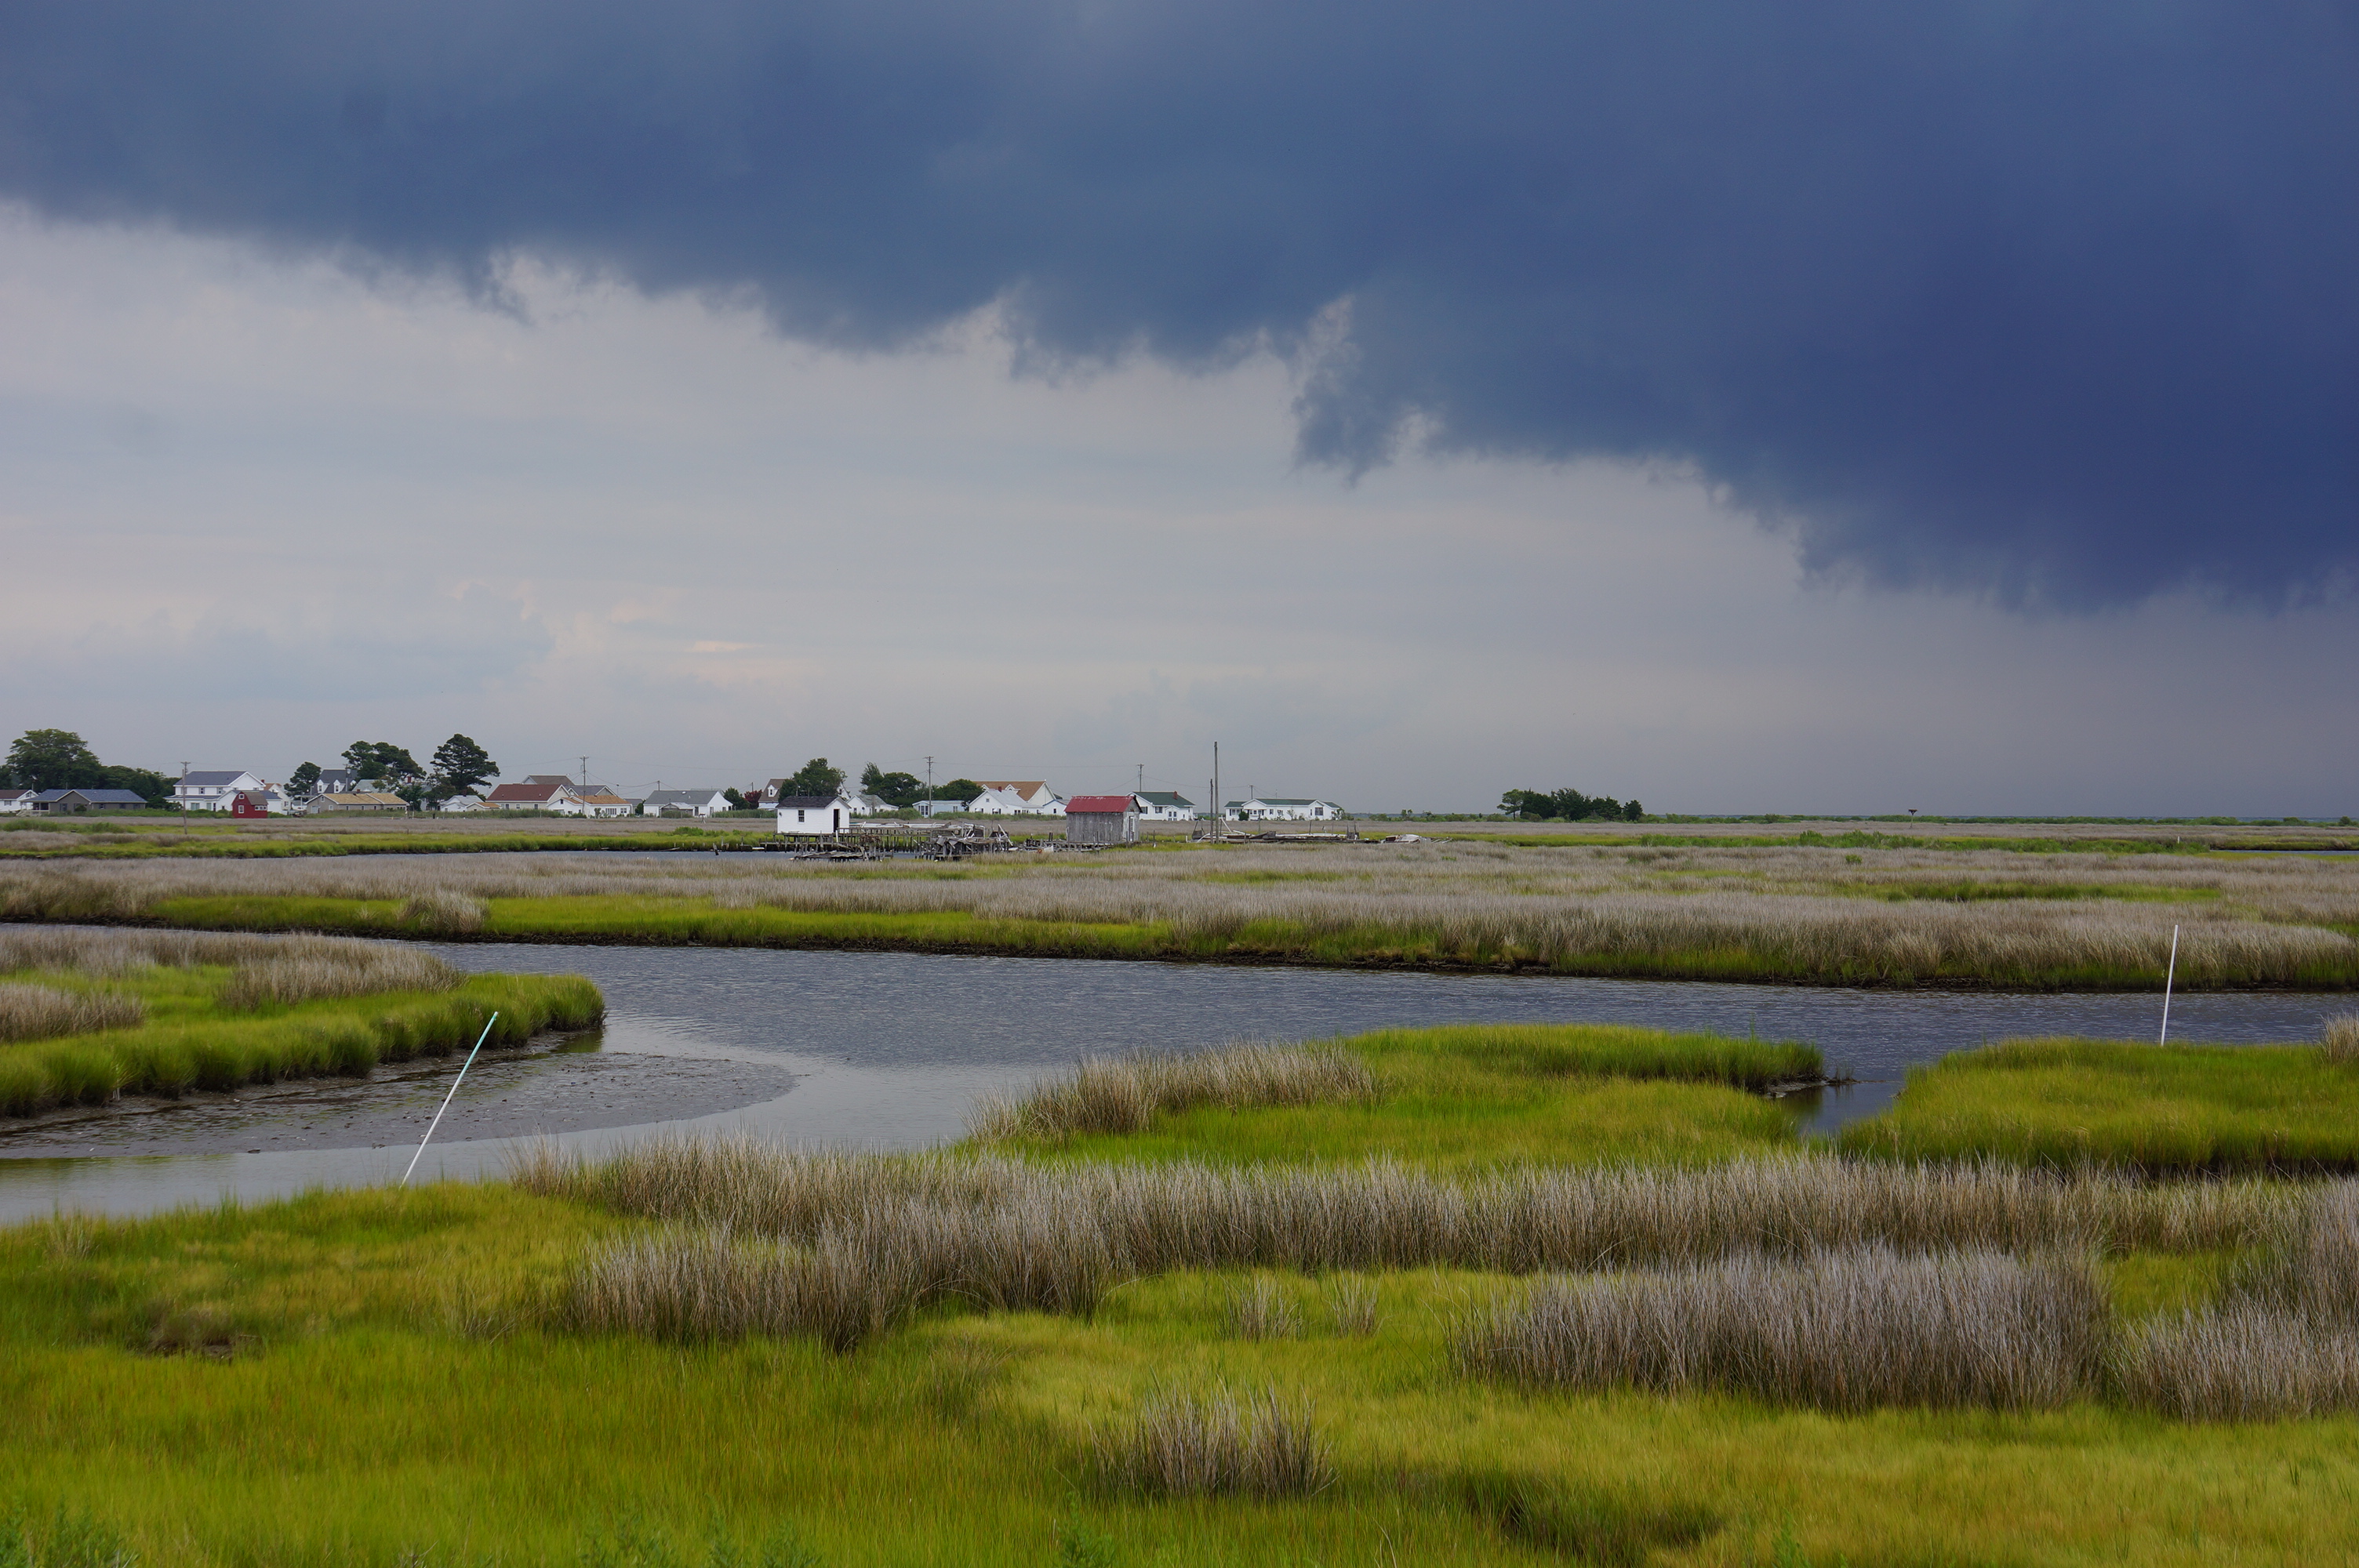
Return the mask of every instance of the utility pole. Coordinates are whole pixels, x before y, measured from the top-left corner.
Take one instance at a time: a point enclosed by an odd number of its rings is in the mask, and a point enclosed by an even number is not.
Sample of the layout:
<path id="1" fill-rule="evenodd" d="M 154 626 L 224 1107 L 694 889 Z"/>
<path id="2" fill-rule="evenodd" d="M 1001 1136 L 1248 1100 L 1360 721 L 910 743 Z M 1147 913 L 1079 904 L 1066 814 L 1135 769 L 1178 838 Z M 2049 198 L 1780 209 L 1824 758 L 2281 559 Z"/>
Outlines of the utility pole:
<path id="1" fill-rule="evenodd" d="M 932 804 L 934 796 L 933 781 L 933 756 L 929 754 L 925 758 L 927 770 L 926 805 L 924 808 L 924 815 L 930 820 L 933 815 L 934 808 Z"/>
<path id="2" fill-rule="evenodd" d="M 587 760 L 585 755 L 580 758 L 582 768 L 582 774 L 581 783 L 586 787 L 589 781 L 587 774 Z"/>
<path id="3" fill-rule="evenodd" d="M 1138 782 L 1137 786 L 1138 792 L 1143 794 L 1143 762 L 1137 764 L 1138 773 Z"/>
<path id="4" fill-rule="evenodd" d="M 1212 795 L 1212 806 L 1216 824 L 1223 825 L 1215 831 L 1224 831 L 1225 817 L 1220 794 L 1219 744 L 1216 741 L 1213 744 Z"/>

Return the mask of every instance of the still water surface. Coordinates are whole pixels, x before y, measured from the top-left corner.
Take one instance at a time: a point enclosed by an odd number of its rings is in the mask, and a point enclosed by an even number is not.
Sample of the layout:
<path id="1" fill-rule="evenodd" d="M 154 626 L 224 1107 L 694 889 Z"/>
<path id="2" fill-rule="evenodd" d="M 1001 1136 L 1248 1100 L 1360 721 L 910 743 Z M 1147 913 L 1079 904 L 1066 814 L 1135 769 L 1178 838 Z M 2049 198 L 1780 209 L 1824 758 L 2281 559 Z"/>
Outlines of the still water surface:
<path id="1" fill-rule="evenodd" d="M 465 969 L 586 973 L 604 990 L 611 1016 L 595 1065 L 561 1054 L 478 1069 L 438 1132 L 419 1175 L 494 1173 L 531 1134 L 551 1135 L 569 1147 L 603 1150 L 661 1130 L 730 1130 L 857 1148 L 914 1148 L 955 1137 L 976 1093 L 1019 1085 L 1092 1053 L 1194 1048 L 1238 1038 L 1310 1038 L 1386 1026 L 1470 1022 L 1614 1022 L 1811 1041 L 1863 1084 L 1795 1101 L 1798 1128 L 1823 1131 L 1884 1107 L 1908 1065 L 2007 1035 L 2060 1033 L 2151 1038 L 2160 1020 L 2158 997 L 1873 991 L 1542 977 L 1479 977 L 1020 958 L 532 945 L 450 945 L 436 950 Z M 0 1221 L 70 1208 L 121 1213 L 397 1179 L 447 1087 L 452 1065 L 435 1063 L 371 1081 L 173 1108 L 147 1119 L 178 1130 L 150 1141 L 158 1149 L 228 1139 L 263 1152 L 50 1158 L 0 1140 Z M 2322 1017 L 2351 1006 L 2344 997 L 2267 993 L 2181 996 L 2172 1007 L 2173 1039 L 2239 1043 L 2316 1039 Z M 335 1140 L 342 1125 L 359 1147 L 284 1147 Z"/>

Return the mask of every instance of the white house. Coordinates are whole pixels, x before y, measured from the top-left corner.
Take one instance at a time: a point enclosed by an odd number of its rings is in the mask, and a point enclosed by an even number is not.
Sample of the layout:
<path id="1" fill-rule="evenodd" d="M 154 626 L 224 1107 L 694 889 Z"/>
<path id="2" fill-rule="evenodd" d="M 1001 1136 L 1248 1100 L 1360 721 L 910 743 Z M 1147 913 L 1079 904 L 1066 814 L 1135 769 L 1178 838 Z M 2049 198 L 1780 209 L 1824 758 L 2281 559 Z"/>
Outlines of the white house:
<path id="1" fill-rule="evenodd" d="M 438 809 L 445 813 L 465 813 L 479 812 L 486 809 L 486 801 L 471 791 L 463 791 L 444 800 Z"/>
<path id="2" fill-rule="evenodd" d="M 1229 820 L 1256 821 L 1330 821 L 1342 819 L 1344 815 L 1343 808 L 1335 803 L 1319 799 L 1258 796 L 1250 799 L 1227 803 L 1223 815 Z"/>
<path id="3" fill-rule="evenodd" d="M 30 789 L 0 789 L 0 814 L 30 813 L 33 808 L 32 802 L 36 792 Z"/>
<path id="4" fill-rule="evenodd" d="M 965 805 L 964 809 L 973 814 L 996 816 L 1028 814 L 1029 808 L 1024 797 L 1009 787 L 986 785 L 982 794 Z"/>
<path id="5" fill-rule="evenodd" d="M 265 782 L 249 772 L 190 772 L 174 785 L 172 803 L 182 810 L 230 811 L 233 801 L 241 792 L 266 788 Z"/>
<path id="6" fill-rule="evenodd" d="M 619 817 L 631 815 L 636 804 L 598 785 L 571 787 L 560 793 L 551 802 L 549 808 L 563 815 L 593 817 Z"/>
<path id="7" fill-rule="evenodd" d="M 652 816 L 687 815 L 701 818 L 732 809 L 725 792 L 715 789 L 658 789 L 651 792 L 640 804 L 643 814 Z"/>
<path id="8" fill-rule="evenodd" d="M 897 809 L 881 796 L 872 793 L 862 793 L 852 796 L 855 814 L 861 816 L 878 815 Z"/>
<path id="9" fill-rule="evenodd" d="M 1039 780 L 1006 780 L 995 781 L 976 780 L 986 792 L 1012 798 L 1013 804 L 1009 814 L 1062 816 L 1064 801 Z M 993 815 L 1004 814 L 994 810 Z"/>
<path id="10" fill-rule="evenodd" d="M 857 814 L 853 799 L 842 790 L 832 795 L 779 795 L 777 800 L 777 833 L 787 836 L 830 837 L 847 831 Z"/>
<path id="11" fill-rule="evenodd" d="M 930 817 L 969 811 L 973 802 L 945 800 L 922 800 L 915 803 L 914 808 L 921 817 Z"/>
<path id="12" fill-rule="evenodd" d="M 1191 802 L 1175 792 L 1137 792 L 1133 797 L 1137 808 L 1137 815 L 1143 820 L 1177 821 L 1191 821 L 1196 819 L 1197 812 Z"/>

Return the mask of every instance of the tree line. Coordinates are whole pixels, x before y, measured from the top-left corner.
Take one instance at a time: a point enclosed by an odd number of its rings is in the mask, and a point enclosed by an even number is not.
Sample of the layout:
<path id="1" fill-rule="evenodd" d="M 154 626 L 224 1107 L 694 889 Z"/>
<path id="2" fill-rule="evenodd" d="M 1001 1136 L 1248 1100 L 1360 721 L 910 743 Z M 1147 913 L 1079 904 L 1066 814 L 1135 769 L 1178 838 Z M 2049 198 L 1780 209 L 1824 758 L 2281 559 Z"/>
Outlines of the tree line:
<path id="1" fill-rule="evenodd" d="M 1499 808 L 1504 815 L 1532 820 L 1644 820 L 1644 806 L 1636 798 L 1625 803 L 1610 796 L 1589 796 L 1575 789 L 1564 788 L 1548 792 L 1509 788 L 1503 795 Z"/>
<path id="2" fill-rule="evenodd" d="M 80 734 L 56 728 L 27 730 L 9 747 L 5 765 L 0 767 L 0 787 L 45 791 L 54 789 L 121 789 L 136 794 L 153 806 L 169 803 L 175 781 L 155 771 L 103 762 Z"/>

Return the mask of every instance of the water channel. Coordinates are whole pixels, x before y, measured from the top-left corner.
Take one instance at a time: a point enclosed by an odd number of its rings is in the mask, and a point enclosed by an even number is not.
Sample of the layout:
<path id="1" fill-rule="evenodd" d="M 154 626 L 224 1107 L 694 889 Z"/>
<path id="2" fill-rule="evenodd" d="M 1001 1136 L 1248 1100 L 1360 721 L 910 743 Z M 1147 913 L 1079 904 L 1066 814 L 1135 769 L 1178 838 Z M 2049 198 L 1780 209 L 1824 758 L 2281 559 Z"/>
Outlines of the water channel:
<path id="1" fill-rule="evenodd" d="M 2161 999 L 2149 995 L 1895 991 L 1538 977 L 1495 977 L 1046 959 L 658 947 L 470 944 L 435 949 L 463 969 L 588 974 L 605 992 L 610 1020 L 596 1050 L 536 1048 L 484 1060 L 469 1076 L 419 1169 L 419 1176 L 495 1174 L 519 1146 L 538 1136 L 594 1152 L 660 1132 L 742 1130 L 800 1142 L 906 1150 L 957 1137 L 974 1095 L 1026 1083 L 1089 1054 L 1198 1048 L 1241 1038 L 1305 1039 L 1386 1026 L 1473 1022 L 1611 1022 L 1810 1041 L 1861 1084 L 1791 1099 L 1798 1132 L 1822 1132 L 1884 1108 L 1908 1065 L 2011 1034 L 2152 1038 Z M 124 1214 L 398 1179 L 451 1080 L 455 1060 L 385 1069 L 367 1081 L 333 1080 L 57 1115 L 0 1133 L 0 1223 L 68 1209 Z M 2182 994 L 2172 1006 L 2172 1039 L 2229 1043 L 2316 1039 L 2322 1018 L 2352 1005 L 2332 994 Z"/>

